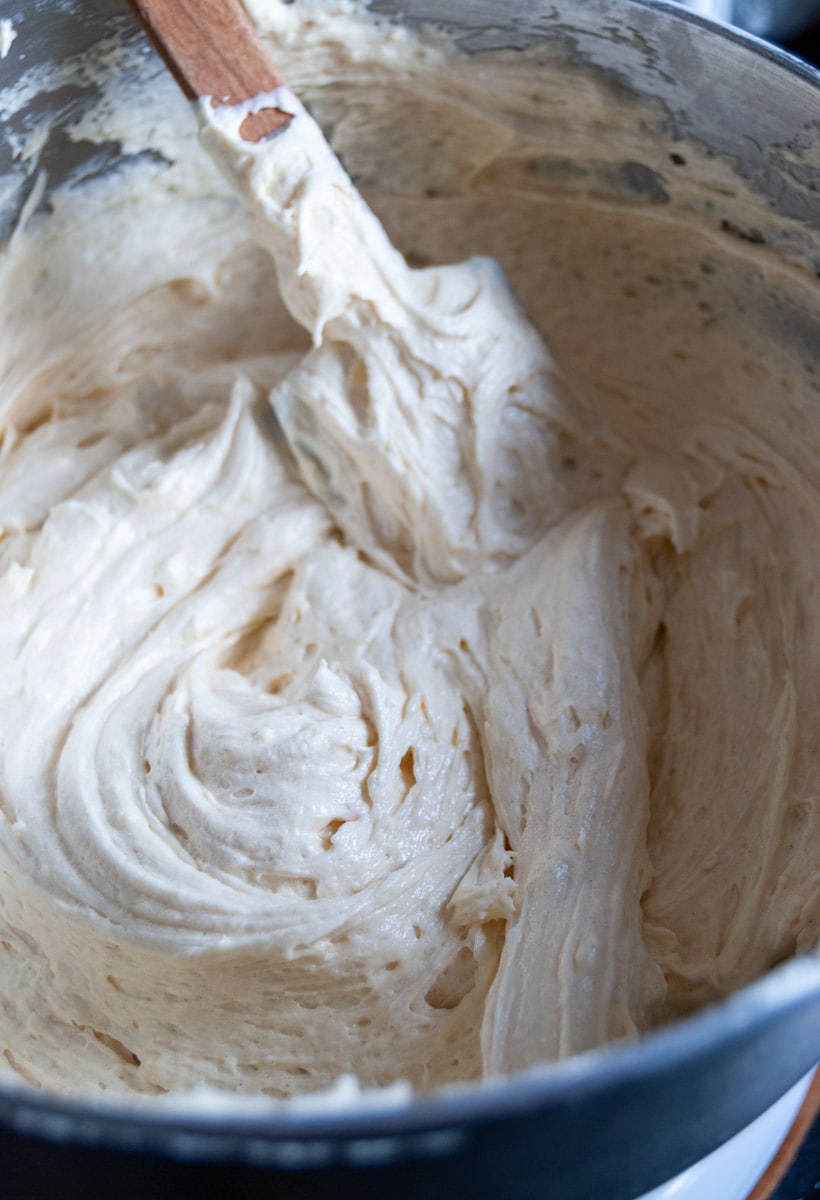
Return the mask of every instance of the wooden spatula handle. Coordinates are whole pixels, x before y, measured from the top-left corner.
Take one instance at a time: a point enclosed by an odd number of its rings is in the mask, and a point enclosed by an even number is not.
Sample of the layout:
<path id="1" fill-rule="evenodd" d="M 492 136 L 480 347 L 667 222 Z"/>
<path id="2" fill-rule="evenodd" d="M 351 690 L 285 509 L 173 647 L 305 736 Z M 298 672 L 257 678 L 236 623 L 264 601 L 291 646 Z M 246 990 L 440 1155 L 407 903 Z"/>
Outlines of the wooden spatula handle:
<path id="1" fill-rule="evenodd" d="M 184 92 L 191 100 L 210 95 L 214 104 L 235 105 L 272 91 L 284 84 L 284 78 L 258 37 L 239 0 L 129 0 L 149 36 Z M 290 120 L 290 115 L 278 109 L 269 108 L 247 117 L 240 132 L 246 140 L 256 141 L 276 131 Z"/>

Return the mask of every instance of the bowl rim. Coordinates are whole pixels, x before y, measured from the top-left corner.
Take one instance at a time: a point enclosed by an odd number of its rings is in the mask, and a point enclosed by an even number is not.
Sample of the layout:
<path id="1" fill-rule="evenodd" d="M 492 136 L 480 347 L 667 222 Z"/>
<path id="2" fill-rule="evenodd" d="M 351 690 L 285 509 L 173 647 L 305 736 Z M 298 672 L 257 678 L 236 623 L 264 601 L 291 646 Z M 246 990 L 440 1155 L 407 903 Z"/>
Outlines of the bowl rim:
<path id="1" fill-rule="evenodd" d="M 280 1141 L 369 1139 L 441 1129 L 534 1114 L 544 1110 L 592 1100 L 644 1083 L 670 1078 L 680 1067 L 705 1068 L 718 1053 L 744 1046 L 807 1011 L 814 1015 L 820 1032 L 820 953 L 794 957 L 718 1003 L 629 1041 L 605 1045 L 555 1063 L 540 1064 L 510 1075 L 444 1087 L 428 1093 L 391 1094 L 391 1088 L 367 1090 L 357 1102 L 344 1101 L 337 1107 L 301 1103 L 294 1111 L 291 1102 L 244 1094 L 211 1092 L 212 1101 L 202 1106 L 195 1092 L 156 1097 L 123 1093 L 100 1095 L 51 1093 L 23 1084 L 0 1082 L 0 1125 L 60 1141 L 78 1137 L 80 1141 L 118 1145 L 127 1127 L 129 1146 L 136 1139 L 147 1148 L 169 1135 L 222 1136 Z M 820 1061 L 820 1037 L 815 1047 L 783 1082 L 782 1094 Z"/>
<path id="2" fill-rule="evenodd" d="M 710 34 L 718 36 L 752 50 L 777 65 L 815 85 L 820 87 L 820 68 L 782 46 L 739 27 L 713 17 L 708 17 L 685 6 L 685 0 L 619 0 L 620 3 L 667 14 L 674 19 L 702 28 Z"/>

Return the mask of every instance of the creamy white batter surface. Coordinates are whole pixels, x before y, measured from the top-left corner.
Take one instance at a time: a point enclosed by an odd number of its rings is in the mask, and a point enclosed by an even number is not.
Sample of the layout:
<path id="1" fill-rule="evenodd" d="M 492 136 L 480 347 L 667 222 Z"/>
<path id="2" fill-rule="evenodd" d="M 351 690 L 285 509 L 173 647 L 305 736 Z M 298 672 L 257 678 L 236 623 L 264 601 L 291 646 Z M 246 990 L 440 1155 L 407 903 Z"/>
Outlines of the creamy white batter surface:
<path id="1" fill-rule="evenodd" d="M 303 110 L 269 146 L 243 146 L 225 109 L 205 118 L 207 144 L 241 178 L 247 219 L 196 140 L 195 121 L 164 77 L 154 78 L 137 105 L 112 99 L 75 132 L 165 154 L 53 201 L 53 213 L 18 231 L 0 263 L 0 605 L 0 1074 L 52 1089 L 158 1094 L 198 1086 L 279 1097 L 326 1088 L 345 1072 L 372 1086 L 402 1079 L 421 1089 L 526 1067 L 631 1035 L 719 998 L 817 941 L 820 747 L 820 421 L 815 373 L 791 315 L 817 318 L 816 285 L 769 253 L 638 199 L 567 196 L 546 167 L 559 134 L 583 156 L 612 106 L 601 84 L 578 82 L 576 131 L 548 121 L 565 81 L 525 54 L 468 59 L 341 11 L 255 0 L 251 11 L 276 40 L 278 56 L 391 233 L 392 245 Z"/>

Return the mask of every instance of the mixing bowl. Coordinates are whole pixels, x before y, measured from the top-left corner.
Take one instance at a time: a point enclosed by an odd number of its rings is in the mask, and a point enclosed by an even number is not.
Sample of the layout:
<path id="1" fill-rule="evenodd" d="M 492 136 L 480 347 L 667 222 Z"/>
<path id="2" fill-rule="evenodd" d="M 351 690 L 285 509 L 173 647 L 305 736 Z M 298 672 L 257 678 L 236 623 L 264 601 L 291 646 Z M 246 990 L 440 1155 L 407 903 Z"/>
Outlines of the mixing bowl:
<path id="1" fill-rule="evenodd" d="M 629 1200 L 670 1178 L 735 1135 L 791 1088 L 820 1058 L 820 958 L 805 956 L 779 965 L 759 981 L 706 1011 L 633 1042 L 506 1078 L 403 1101 L 361 1101 L 322 1110 L 209 1105 L 155 1108 L 118 1100 L 74 1100 L 6 1083 L 0 1086 L 0 1159 L 6 1194 L 156 1196 L 192 1189 L 203 1199 L 232 1189 L 243 1195 L 449 1196 L 476 1193 L 500 1197 Z M 675 204 L 743 242 L 764 246 L 809 276 L 820 274 L 820 75 L 787 55 L 669 4 L 624 0 L 375 0 L 371 10 L 412 26 L 435 25 L 466 54 L 544 45 L 546 64 L 567 64 L 611 90 L 611 117 L 631 146 L 638 135 L 645 150 L 621 163 L 616 180 L 623 204 Z M 0 150 L 0 173 L 4 175 L 3 228 L 11 231 L 22 212 L 47 211 L 51 188 L 73 187 L 120 167 L 133 148 L 66 137 L 64 128 L 95 98 L 95 79 L 65 84 L 56 67 L 51 86 L 32 87 L 7 121 Z M 0 89 L 30 83 L 44 64 L 63 61 L 111 38 L 142 44 L 126 6 L 114 0 L 1 0 L 0 17 L 10 19 L 18 34 L 0 68 Z M 818 307 L 793 319 L 789 335 L 816 360 Z M 26 133 L 45 108 L 59 114 L 46 143 L 21 153 Z M 145 81 L 160 70 L 148 47 L 128 61 Z M 600 178 L 612 186 L 613 134 L 610 130 Z M 715 170 L 736 179 L 743 189 L 715 185 Z M 642 100 L 640 125 L 635 126 L 635 98 Z M 595 173 L 595 164 L 586 163 L 584 186 Z M 576 186 L 570 171 L 561 186 Z"/>

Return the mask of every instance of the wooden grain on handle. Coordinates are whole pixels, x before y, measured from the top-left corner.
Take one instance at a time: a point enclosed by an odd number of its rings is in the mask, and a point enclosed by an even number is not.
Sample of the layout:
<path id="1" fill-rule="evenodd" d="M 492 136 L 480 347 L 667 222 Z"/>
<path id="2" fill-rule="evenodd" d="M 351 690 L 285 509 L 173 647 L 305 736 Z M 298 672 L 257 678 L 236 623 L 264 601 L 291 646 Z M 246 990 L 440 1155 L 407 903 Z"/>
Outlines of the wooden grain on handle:
<path id="1" fill-rule="evenodd" d="M 149 36 L 184 92 L 191 100 L 208 95 L 215 104 L 236 105 L 284 85 L 284 78 L 266 51 L 239 0 L 129 0 Z M 239 131 L 246 141 L 257 141 L 277 131 L 290 120 L 290 114 L 275 108 L 266 108 L 246 118 Z"/>
<path id="2" fill-rule="evenodd" d="M 783 1180 L 794 1160 L 814 1121 L 820 1117 L 820 1067 L 815 1072 L 811 1085 L 790 1129 L 777 1153 L 761 1179 L 746 1200 L 770 1200 L 779 1184 Z"/>

